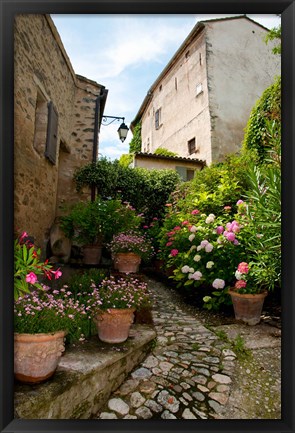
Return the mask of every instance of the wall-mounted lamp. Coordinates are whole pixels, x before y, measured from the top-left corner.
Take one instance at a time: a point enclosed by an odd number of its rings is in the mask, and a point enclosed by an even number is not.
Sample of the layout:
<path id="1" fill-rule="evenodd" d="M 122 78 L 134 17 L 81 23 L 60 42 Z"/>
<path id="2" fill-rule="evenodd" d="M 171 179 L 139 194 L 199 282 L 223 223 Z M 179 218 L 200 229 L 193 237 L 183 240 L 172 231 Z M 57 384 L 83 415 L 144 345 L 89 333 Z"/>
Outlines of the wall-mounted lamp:
<path id="1" fill-rule="evenodd" d="M 102 125 L 107 126 L 111 124 L 116 120 L 124 120 L 118 129 L 118 134 L 121 141 L 124 142 L 127 136 L 128 131 L 129 129 L 125 123 L 124 124 L 125 118 L 123 117 L 107 116 L 103 116 L 102 119 Z M 109 121 L 108 120 L 108 119 L 113 119 Z"/>

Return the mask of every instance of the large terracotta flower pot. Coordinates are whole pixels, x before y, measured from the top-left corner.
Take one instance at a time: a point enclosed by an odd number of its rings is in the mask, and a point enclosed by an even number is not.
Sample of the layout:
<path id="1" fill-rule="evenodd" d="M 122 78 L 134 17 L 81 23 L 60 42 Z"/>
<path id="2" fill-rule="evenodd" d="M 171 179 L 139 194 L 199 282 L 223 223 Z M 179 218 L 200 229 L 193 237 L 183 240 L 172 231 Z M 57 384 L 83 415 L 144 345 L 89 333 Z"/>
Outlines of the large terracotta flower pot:
<path id="1" fill-rule="evenodd" d="M 14 372 L 16 379 L 17 379 L 25 383 L 36 383 L 44 381 L 53 375 L 64 350 L 64 338 L 67 332 L 61 331 L 53 333 L 27 334 L 17 333 L 14 334 Z"/>
<path id="2" fill-rule="evenodd" d="M 97 265 L 100 263 L 102 252 L 102 246 L 96 245 L 85 245 L 83 248 L 83 263 L 87 265 Z"/>
<path id="3" fill-rule="evenodd" d="M 115 255 L 114 262 L 114 268 L 123 273 L 137 273 L 139 269 L 139 266 L 141 262 L 141 257 L 134 253 L 130 252 L 128 253 L 118 253 Z"/>
<path id="4" fill-rule="evenodd" d="M 267 292 L 256 294 L 241 294 L 237 292 L 233 289 L 230 289 L 228 293 L 230 294 L 233 304 L 234 311 L 236 319 L 244 322 L 250 325 L 255 325 L 259 323 L 263 306 L 264 300 L 267 295 Z"/>
<path id="5" fill-rule="evenodd" d="M 99 312 L 94 319 L 94 321 L 97 327 L 99 339 L 104 342 L 111 343 L 120 343 L 126 341 L 129 335 L 130 326 L 133 322 L 134 316 L 134 309 L 108 309 L 108 310 Z"/>

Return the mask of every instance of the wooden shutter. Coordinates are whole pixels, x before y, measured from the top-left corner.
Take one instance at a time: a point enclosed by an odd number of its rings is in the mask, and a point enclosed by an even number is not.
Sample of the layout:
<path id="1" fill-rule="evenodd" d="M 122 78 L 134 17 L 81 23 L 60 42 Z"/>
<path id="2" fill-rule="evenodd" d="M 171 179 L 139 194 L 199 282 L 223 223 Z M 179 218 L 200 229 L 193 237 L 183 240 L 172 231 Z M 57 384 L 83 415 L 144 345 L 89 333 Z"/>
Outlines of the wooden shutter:
<path id="1" fill-rule="evenodd" d="M 45 156 L 49 159 L 52 164 L 56 164 L 56 158 L 57 142 L 58 120 L 58 115 L 56 110 L 51 100 L 48 104 L 48 117 L 47 132 L 46 145 Z"/>

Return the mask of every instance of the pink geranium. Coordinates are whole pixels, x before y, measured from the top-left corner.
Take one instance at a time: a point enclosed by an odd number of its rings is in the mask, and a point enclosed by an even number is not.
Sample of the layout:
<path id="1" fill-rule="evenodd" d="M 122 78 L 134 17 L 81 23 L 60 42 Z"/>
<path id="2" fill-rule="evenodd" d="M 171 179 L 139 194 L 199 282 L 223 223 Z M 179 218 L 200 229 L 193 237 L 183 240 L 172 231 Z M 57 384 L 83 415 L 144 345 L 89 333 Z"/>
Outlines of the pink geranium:
<path id="1" fill-rule="evenodd" d="M 179 251 L 176 249 L 172 249 L 170 253 L 173 258 L 175 256 L 178 255 Z"/>

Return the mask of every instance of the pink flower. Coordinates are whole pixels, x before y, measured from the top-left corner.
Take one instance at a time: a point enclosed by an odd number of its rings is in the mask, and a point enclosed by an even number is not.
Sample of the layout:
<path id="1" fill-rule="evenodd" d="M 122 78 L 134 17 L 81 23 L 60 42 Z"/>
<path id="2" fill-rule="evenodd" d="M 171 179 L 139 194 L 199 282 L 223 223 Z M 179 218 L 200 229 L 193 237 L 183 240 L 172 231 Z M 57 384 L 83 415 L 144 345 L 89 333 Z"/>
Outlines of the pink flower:
<path id="1" fill-rule="evenodd" d="M 240 200 L 237 201 L 236 205 L 238 205 L 238 206 L 245 203 L 244 202 L 244 201 L 240 199 Z"/>
<path id="2" fill-rule="evenodd" d="M 201 212 L 197 209 L 195 209 L 190 213 L 193 215 L 199 214 Z"/>
<path id="3" fill-rule="evenodd" d="M 224 206 L 224 210 L 227 211 L 231 210 L 231 206 Z"/>
<path id="4" fill-rule="evenodd" d="M 170 253 L 173 258 L 175 256 L 178 255 L 179 251 L 176 249 L 172 249 Z"/>
<path id="5" fill-rule="evenodd" d="M 167 207 L 171 207 L 173 205 L 169 203 L 168 203 L 164 205 Z"/>
<path id="6" fill-rule="evenodd" d="M 231 230 L 232 232 L 232 223 L 227 223 L 226 226 L 226 230 L 230 232 Z"/>
<path id="7" fill-rule="evenodd" d="M 176 226 L 175 228 L 174 226 L 174 230 L 181 230 L 181 227 L 180 226 Z"/>
<path id="8" fill-rule="evenodd" d="M 224 229 L 224 227 L 222 226 L 218 226 L 216 229 L 217 234 L 219 235 L 223 233 Z"/>
<path id="9" fill-rule="evenodd" d="M 218 278 L 214 280 L 212 284 L 212 286 L 216 289 L 223 289 L 225 285 L 225 281 L 221 279 Z"/>
<path id="10" fill-rule="evenodd" d="M 211 252 L 213 249 L 213 245 L 209 243 L 205 246 L 205 251 L 207 252 Z"/>
<path id="11" fill-rule="evenodd" d="M 168 242 L 167 241 L 166 246 L 170 246 L 174 243 L 172 242 Z"/>
<path id="12" fill-rule="evenodd" d="M 31 284 L 35 284 L 37 281 L 37 277 L 35 273 L 34 272 L 30 272 L 30 273 L 26 275 L 26 282 Z"/>
<path id="13" fill-rule="evenodd" d="M 240 230 L 240 226 L 237 224 L 233 223 L 232 226 L 232 230 L 234 233 L 238 233 Z"/>
<path id="14" fill-rule="evenodd" d="M 228 241 L 233 242 L 235 239 L 235 234 L 231 232 L 229 233 L 227 233 L 226 237 Z"/>
<path id="15" fill-rule="evenodd" d="M 249 271 L 249 267 L 248 263 L 244 262 L 241 262 L 238 266 L 238 268 L 237 268 L 240 273 L 242 273 L 247 274 Z"/>
<path id="16" fill-rule="evenodd" d="M 247 284 L 246 281 L 242 280 L 238 280 L 235 284 L 235 288 L 239 289 L 242 288 L 246 287 Z"/>
<path id="17" fill-rule="evenodd" d="M 21 242 L 26 238 L 28 237 L 28 234 L 25 230 L 20 237 L 20 242 Z"/>
<path id="18" fill-rule="evenodd" d="M 189 223 L 189 221 L 185 220 L 187 221 L 183 221 L 182 224 L 183 225 L 188 225 Z"/>
<path id="19" fill-rule="evenodd" d="M 142 227 L 145 229 L 148 229 L 150 227 L 146 225 Z"/>
<path id="20" fill-rule="evenodd" d="M 62 275 L 62 273 L 59 269 L 55 271 L 52 271 L 53 275 L 54 273 L 55 279 L 56 279 L 60 278 Z"/>

